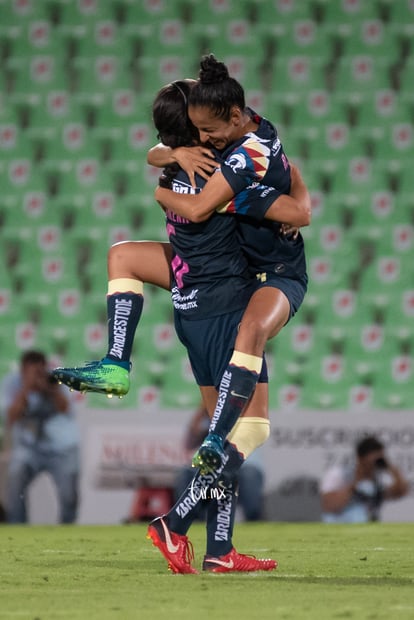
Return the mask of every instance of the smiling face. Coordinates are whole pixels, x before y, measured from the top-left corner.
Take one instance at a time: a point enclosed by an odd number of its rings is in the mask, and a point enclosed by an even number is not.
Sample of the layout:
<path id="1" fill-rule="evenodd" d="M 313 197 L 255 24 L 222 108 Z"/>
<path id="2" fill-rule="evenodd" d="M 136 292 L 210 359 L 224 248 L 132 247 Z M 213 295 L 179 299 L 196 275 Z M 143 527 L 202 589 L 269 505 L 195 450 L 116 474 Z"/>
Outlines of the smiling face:
<path id="1" fill-rule="evenodd" d="M 215 115 L 209 107 L 205 106 L 194 106 L 190 105 L 188 109 L 188 115 L 193 125 L 198 129 L 201 143 L 208 143 L 219 150 L 223 150 L 230 144 L 242 136 L 244 132 L 243 115 L 240 109 L 235 106 L 231 109 L 230 118 L 226 120 Z"/>

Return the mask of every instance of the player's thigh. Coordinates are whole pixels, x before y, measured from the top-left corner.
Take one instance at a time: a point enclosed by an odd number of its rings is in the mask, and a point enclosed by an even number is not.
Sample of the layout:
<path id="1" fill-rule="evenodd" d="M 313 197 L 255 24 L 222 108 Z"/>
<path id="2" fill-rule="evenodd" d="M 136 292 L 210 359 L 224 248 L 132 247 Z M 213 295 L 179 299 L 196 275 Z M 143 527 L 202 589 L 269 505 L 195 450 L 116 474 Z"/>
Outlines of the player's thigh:
<path id="1" fill-rule="evenodd" d="M 245 311 L 241 322 L 235 345 L 236 349 L 250 352 L 257 355 L 261 354 L 268 339 L 274 337 L 287 322 L 290 314 L 290 306 L 289 301 L 284 293 L 276 288 L 270 287 L 262 287 L 253 294 Z"/>
<path id="2" fill-rule="evenodd" d="M 125 241 L 113 245 L 108 252 L 108 275 L 109 279 L 123 278 L 134 278 L 163 288 L 169 290 L 171 281 L 171 269 L 172 249 L 170 243 L 165 243 L 150 241 Z"/>
<path id="3" fill-rule="evenodd" d="M 252 397 L 242 415 L 242 417 L 261 417 L 267 419 L 269 418 L 268 397 L 268 383 L 258 383 L 256 387 L 255 391 Z"/>

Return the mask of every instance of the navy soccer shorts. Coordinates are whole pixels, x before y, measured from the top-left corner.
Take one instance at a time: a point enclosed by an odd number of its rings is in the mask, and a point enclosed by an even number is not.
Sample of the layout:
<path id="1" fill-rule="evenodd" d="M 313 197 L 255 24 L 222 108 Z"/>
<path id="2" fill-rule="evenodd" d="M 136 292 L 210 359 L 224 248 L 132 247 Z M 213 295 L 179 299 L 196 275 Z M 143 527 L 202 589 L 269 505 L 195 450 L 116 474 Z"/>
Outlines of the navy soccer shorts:
<path id="1" fill-rule="evenodd" d="M 302 303 L 307 290 L 307 275 L 300 279 L 295 279 L 286 277 L 282 277 L 274 273 L 268 272 L 264 272 L 263 274 L 257 273 L 256 278 L 257 278 L 255 290 L 265 287 L 277 288 L 283 292 L 287 298 L 290 304 L 290 313 L 289 320 L 295 315 Z"/>
<path id="2" fill-rule="evenodd" d="M 234 344 L 244 309 L 234 312 L 199 320 L 192 320 L 184 318 L 180 313 L 175 312 L 175 326 L 178 337 L 187 350 L 189 358 L 196 381 L 199 386 L 214 386 L 218 388 L 223 374 L 230 360 L 234 348 Z M 259 383 L 268 383 L 267 365 L 264 357 Z"/>

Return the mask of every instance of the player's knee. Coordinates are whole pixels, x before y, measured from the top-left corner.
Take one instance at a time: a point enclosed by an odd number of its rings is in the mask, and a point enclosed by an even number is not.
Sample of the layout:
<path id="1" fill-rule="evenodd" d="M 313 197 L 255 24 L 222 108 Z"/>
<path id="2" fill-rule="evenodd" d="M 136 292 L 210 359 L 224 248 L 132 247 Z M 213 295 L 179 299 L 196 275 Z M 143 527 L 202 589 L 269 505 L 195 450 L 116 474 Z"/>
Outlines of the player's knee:
<path id="1" fill-rule="evenodd" d="M 239 452 L 241 452 L 244 456 L 246 458 L 257 448 L 263 444 L 269 438 L 270 432 L 270 423 L 268 419 L 257 417 L 246 417 L 238 419 L 239 420 L 230 434 L 229 433 L 228 439 L 231 443 L 235 444 Z"/>
<path id="2" fill-rule="evenodd" d="M 236 348 L 241 350 L 258 352 L 259 351 L 263 351 L 268 338 L 266 326 L 264 322 L 256 321 L 252 321 L 241 322 L 236 342 Z"/>

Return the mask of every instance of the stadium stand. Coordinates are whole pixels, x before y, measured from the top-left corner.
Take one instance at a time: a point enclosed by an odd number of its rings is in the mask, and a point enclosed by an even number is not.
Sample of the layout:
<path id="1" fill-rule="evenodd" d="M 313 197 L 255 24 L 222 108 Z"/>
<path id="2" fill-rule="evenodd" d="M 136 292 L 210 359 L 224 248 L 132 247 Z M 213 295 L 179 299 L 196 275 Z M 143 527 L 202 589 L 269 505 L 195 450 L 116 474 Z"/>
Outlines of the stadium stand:
<path id="1" fill-rule="evenodd" d="M 151 101 L 162 84 L 177 78 L 196 76 L 200 54 L 213 51 L 245 86 L 248 102 L 277 125 L 289 157 L 300 165 L 312 193 L 313 223 L 305 235 L 310 279 L 309 293 L 299 314 L 268 347 L 271 407 L 342 409 L 412 407 L 414 275 L 412 260 L 414 232 L 414 201 L 412 188 L 414 99 L 412 86 L 413 64 L 414 3 L 406 0 L 135 0 L 0 0 L 0 233 L 1 255 L 0 316 L 1 374 L 17 363 L 22 349 L 38 345 L 58 362 L 66 365 L 100 357 L 105 349 L 106 252 L 114 241 L 128 239 L 166 239 L 162 216 L 152 198 L 159 172 L 146 165 L 146 149 L 157 141 L 151 122 Z M 142 324 L 134 344 L 134 386 L 122 402 L 87 395 L 90 406 L 134 407 L 138 405 L 195 408 L 199 398 L 184 351 L 174 333 L 169 295 L 148 286 Z"/>

